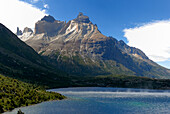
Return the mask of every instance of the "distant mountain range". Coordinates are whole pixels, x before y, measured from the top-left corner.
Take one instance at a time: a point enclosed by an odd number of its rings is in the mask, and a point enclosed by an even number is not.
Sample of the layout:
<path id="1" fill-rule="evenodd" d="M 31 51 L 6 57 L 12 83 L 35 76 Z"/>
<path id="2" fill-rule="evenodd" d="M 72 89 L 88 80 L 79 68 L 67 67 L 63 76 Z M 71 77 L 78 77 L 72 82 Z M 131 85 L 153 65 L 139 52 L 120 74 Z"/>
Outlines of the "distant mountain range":
<path id="1" fill-rule="evenodd" d="M 119 41 L 112 37 L 108 37 L 102 34 L 98 29 L 97 25 L 92 23 L 87 16 L 83 15 L 83 13 L 79 13 L 79 15 L 74 19 L 66 23 L 67 22 L 56 20 L 50 15 L 44 17 L 35 24 L 35 28 L 34 32 L 29 28 L 26 27 L 23 32 L 18 29 L 17 34 L 20 39 L 30 46 L 42 56 L 57 69 L 62 70 L 72 75 L 85 76 L 90 76 L 103 75 L 114 74 L 143 76 L 155 78 L 170 78 L 170 70 L 163 67 L 159 65 L 151 60 L 140 50 L 136 48 L 128 46 L 123 40 Z"/>

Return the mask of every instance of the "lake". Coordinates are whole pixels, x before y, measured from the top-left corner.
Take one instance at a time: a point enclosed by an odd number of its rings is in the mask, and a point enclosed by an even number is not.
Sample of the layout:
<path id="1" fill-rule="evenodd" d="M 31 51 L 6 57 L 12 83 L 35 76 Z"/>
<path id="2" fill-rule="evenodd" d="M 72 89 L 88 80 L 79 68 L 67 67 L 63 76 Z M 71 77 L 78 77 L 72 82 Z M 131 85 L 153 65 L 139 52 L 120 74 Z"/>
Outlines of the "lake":
<path id="1" fill-rule="evenodd" d="M 44 102 L 39 104 L 26 107 L 18 108 L 10 112 L 4 113 L 7 114 L 17 114 L 17 112 L 20 108 L 25 114 L 154 114 L 158 114 L 162 113 L 166 114 L 170 113 L 170 90 L 158 90 L 140 89 L 118 88 L 113 88 L 93 87 L 84 87 L 80 88 L 72 88 L 52 89 L 47 91 L 51 91 L 58 92 L 68 97 L 69 98 L 64 100 L 58 101 L 54 101 Z"/>

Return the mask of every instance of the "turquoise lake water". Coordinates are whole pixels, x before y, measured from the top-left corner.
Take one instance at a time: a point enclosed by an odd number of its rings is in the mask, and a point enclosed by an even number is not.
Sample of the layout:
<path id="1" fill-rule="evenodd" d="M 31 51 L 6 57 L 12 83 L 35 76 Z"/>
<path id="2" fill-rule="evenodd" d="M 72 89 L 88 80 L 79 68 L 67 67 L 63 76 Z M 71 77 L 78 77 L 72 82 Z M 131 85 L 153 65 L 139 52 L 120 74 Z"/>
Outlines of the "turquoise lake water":
<path id="1" fill-rule="evenodd" d="M 17 112 L 20 108 L 25 114 L 162 114 L 160 113 L 166 114 L 170 114 L 170 91 L 166 90 L 167 91 L 159 90 L 153 90 L 139 89 L 117 88 L 111 88 L 91 87 L 87 87 L 83 88 L 69 88 L 57 89 L 47 90 L 50 91 L 58 92 L 68 97 L 68 99 L 59 101 L 53 101 L 45 102 L 35 105 L 26 107 L 18 108 L 10 112 L 4 113 L 7 114 L 17 114 Z"/>

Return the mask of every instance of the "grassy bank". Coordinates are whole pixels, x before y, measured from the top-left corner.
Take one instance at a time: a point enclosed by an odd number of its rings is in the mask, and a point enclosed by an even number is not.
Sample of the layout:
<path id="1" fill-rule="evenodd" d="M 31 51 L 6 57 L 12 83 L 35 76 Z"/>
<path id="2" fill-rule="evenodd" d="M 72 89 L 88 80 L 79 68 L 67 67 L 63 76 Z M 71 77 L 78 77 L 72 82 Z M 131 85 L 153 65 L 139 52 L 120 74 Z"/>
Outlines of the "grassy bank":
<path id="1" fill-rule="evenodd" d="M 28 106 L 30 105 L 39 103 L 44 101 L 55 100 L 60 100 L 65 98 L 64 96 L 58 93 L 51 92 L 47 92 L 43 89 L 42 88 L 35 85 L 30 84 L 19 81 L 18 80 L 7 77 L 0 75 L 0 113 L 4 113 L 2 112 L 13 110 L 15 108 L 23 106 Z"/>

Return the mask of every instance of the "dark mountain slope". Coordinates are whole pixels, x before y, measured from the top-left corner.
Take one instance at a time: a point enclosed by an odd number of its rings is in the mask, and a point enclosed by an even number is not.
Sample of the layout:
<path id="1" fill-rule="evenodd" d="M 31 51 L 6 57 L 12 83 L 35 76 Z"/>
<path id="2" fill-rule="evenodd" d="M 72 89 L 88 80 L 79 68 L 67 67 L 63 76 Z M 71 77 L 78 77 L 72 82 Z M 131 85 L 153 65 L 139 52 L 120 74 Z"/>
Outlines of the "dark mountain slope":
<path id="1" fill-rule="evenodd" d="M 54 72 L 53 70 L 42 57 L 37 54 L 32 48 L 28 46 L 23 42 L 14 34 L 8 29 L 4 26 L 5 25 L 0 24 L 0 74 L 2 74 L 16 78 L 21 79 L 19 80 L 29 81 L 34 83 L 38 83 L 43 85 L 47 85 L 52 86 L 49 84 L 55 84 L 49 82 L 54 82 L 58 80 L 58 79 L 62 79 L 62 78 L 58 76 L 66 75 L 66 74 L 57 70 Z"/>

